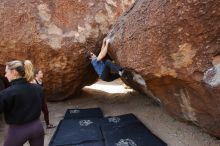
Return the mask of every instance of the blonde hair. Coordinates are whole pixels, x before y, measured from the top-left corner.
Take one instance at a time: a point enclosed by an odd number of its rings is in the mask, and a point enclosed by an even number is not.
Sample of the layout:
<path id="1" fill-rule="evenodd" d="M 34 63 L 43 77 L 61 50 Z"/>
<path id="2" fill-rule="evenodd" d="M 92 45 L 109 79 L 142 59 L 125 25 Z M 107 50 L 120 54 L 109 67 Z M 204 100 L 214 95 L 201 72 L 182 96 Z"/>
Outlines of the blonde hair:
<path id="1" fill-rule="evenodd" d="M 26 78 L 29 82 L 33 80 L 34 78 L 33 65 L 31 61 L 29 60 L 22 61 L 16 60 L 15 61 L 11 61 L 6 63 L 6 67 L 7 65 L 8 69 L 13 70 L 13 69 L 17 71 L 20 76 Z"/>

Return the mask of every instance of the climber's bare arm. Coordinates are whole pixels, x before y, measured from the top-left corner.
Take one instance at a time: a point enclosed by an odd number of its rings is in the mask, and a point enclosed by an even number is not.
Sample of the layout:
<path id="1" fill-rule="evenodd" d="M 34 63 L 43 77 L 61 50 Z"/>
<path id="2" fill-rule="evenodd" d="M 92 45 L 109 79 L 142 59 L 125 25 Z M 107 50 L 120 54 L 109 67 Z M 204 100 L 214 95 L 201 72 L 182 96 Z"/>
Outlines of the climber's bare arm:
<path id="1" fill-rule="evenodd" d="M 109 40 L 105 38 L 103 41 L 103 44 L 100 52 L 97 58 L 97 61 L 99 61 L 103 59 L 106 55 L 108 51 Z"/>

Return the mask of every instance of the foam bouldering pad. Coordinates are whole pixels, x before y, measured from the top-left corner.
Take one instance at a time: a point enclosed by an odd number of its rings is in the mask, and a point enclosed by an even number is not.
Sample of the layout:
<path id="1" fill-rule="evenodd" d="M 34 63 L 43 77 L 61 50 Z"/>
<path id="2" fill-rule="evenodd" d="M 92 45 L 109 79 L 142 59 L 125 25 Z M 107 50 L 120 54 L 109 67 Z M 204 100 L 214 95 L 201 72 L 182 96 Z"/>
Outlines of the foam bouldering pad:
<path id="1" fill-rule="evenodd" d="M 103 118 L 103 113 L 100 108 L 91 108 L 87 109 L 67 109 L 66 113 L 65 114 L 64 119 L 74 119 L 89 118 Z"/>
<path id="2" fill-rule="evenodd" d="M 105 146 L 105 145 L 103 141 L 95 141 L 93 142 L 89 141 L 91 142 L 86 142 L 79 144 L 72 144 L 68 145 L 70 144 L 66 145 L 49 145 L 52 146 Z"/>
<path id="3" fill-rule="evenodd" d="M 117 116 L 111 116 L 100 119 L 100 124 L 102 128 L 103 129 L 109 130 L 107 129 L 111 128 L 109 129 L 113 128 L 122 127 L 133 123 L 140 122 L 137 117 L 133 114 L 130 113 L 130 114 L 121 115 Z"/>
<path id="4" fill-rule="evenodd" d="M 156 136 L 147 128 L 140 122 L 135 122 L 133 123 L 127 124 L 119 127 L 115 126 L 110 127 L 112 126 L 105 127 L 102 131 L 105 141 L 105 145 L 108 146 L 166 146 L 167 144 L 161 140 L 161 139 Z"/>
<path id="5" fill-rule="evenodd" d="M 82 146 L 87 146 L 89 142 L 92 145 L 94 145 L 101 146 L 102 140 L 103 142 L 103 137 L 99 124 L 99 119 L 93 118 L 87 118 L 87 119 L 67 120 L 61 120 L 50 142 L 50 146 L 63 146 L 67 145 Z"/>

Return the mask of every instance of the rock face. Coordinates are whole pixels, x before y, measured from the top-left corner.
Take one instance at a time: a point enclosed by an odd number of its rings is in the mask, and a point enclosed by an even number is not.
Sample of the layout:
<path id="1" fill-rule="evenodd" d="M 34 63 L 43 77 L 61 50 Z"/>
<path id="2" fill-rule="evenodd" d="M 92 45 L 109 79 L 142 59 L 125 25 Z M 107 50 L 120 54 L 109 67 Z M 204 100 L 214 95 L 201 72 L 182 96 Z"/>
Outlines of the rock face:
<path id="1" fill-rule="evenodd" d="M 198 0 L 180 1 L 155 0 L 151 1 L 147 0 L 137 0 L 131 9 L 126 12 L 118 21 L 108 36 L 111 40 L 111 47 L 109 50 L 110 57 L 115 60 L 118 65 L 129 68 L 134 75 L 133 80 L 126 82 L 132 87 L 150 96 L 160 103 L 165 110 L 174 117 L 193 123 L 214 136 L 220 137 L 220 37 L 219 39 L 220 30 L 219 26 L 220 22 L 220 2 L 216 0 L 196 1 Z"/>
<path id="2" fill-rule="evenodd" d="M 92 0 L 39 0 L 1 0 L 0 7 L 0 66 L 5 65 L 5 62 L 15 59 L 23 60 L 28 59 L 34 63 L 35 67 L 43 70 L 44 74 L 44 80 L 46 92 L 49 100 L 59 100 L 64 99 L 76 92 L 76 90 L 86 85 L 95 81 L 97 77 L 93 71 L 89 67 L 89 61 L 83 57 L 83 51 L 88 50 L 92 50 L 100 47 L 101 40 L 121 13 L 135 1 L 133 0 L 127 0 L 123 1 L 119 0 L 102 0 L 98 1 Z M 1 68 L 1 77 L 5 70 Z"/>

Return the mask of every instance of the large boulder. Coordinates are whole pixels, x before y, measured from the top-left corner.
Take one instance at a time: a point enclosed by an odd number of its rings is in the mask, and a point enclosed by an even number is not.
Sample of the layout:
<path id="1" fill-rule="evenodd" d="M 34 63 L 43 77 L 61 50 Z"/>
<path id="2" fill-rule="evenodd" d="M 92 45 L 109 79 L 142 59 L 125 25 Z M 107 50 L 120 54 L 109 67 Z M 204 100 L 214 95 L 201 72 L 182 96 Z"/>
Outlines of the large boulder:
<path id="1" fill-rule="evenodd" d="M 44 74 L 44 83 L 47 96 L 49 100 L 59 100 L 64 99 L 74 94 L 79 89 L 86 85 L 94 82 L 98 78 L 89 66 L 89 61 L 83 57 L 83 52 L 86 50 L 92 50 L 100 47 L 101 41 L 120 14 L 126 10 L 135 0 L 127 0 L 123 1 L 119 0 L 50 0 L 45 1 L 33 0 L 1 0 L 0 5 L 0 66 L 5 65 L 5 62 L 15 59 L 23 60 L 28 59 L 34 63 L 35 67 L 43 70 Z M 0 75 L 4 74 L 4 70 L 1 68 Z"/>
<path id="2" fill-rule="evenodd" d="M 127 83 L 134 88 L 150 96 L 160 103 L 165 110 L 174 117 L 186 121 L 193 123 L 214 136 L 220 137 L 220 40 L 219 38 L 220 30 L 219 26 L 220 22 L 220 2 L 217 0 L 210 0 L 202 1 L 196 0 L 178 1 L 156 0 L 151 1 L 147 0 L 137 0 L 133 6 L 120 18 L 108 36 L 111 40 L 111 47 L 109 50 L 110 57 L 115 60 L 117 64 L 127 68 L 134 74 L 133 80 L 128 80 Z"/>

